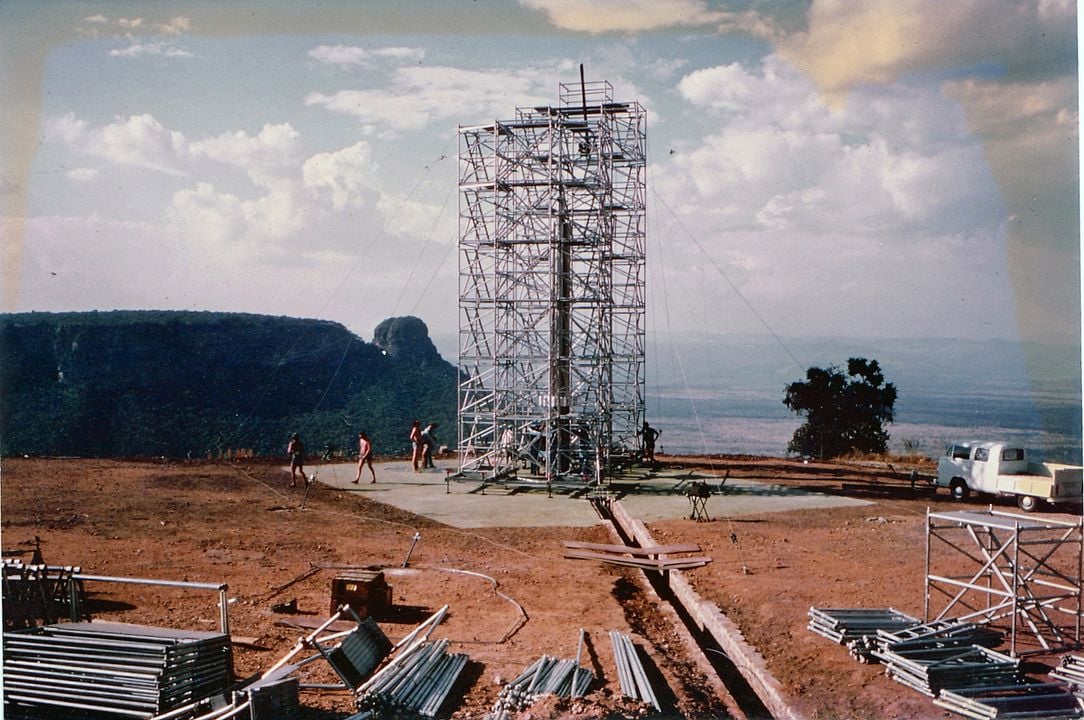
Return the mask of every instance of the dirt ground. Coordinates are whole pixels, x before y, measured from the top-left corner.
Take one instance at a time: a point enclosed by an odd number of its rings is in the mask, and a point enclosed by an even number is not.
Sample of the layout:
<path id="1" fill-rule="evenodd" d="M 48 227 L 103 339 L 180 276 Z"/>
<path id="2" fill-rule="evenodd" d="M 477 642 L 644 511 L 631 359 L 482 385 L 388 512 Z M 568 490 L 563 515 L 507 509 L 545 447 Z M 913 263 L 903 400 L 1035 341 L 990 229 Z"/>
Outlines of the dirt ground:
<path id="1" fill-rule="evenodd" d="M 670 690 L 662 693 L 663 717 L 722 718 L 733 716 L 733 705 L 714 691 L 703 666 L 687 651 L 687 636 L 636 571 L 562 558 L 562 539 L 613 543 L 606 527 L 455 529 L 318 483 L 311 491 L 290 487 L 280 464 L 255 460 L 213 463 L 4 458 L 0 504 L 3 551 L 28 561 L 37 536 L 49 565 L 77 565 L 89 574 L 229 584 L 231 629 L 235 639 L 235 673 L 240 678 L 270 668 L 306 631 L 281 624 L 328 617 L 332 578 L 347 568 L 382 568 L 393 593 L 396 613 L 377 618 L 394 641 L 446 603 L 451 612 L 436 634 L 472 658 L 442 716 L 481 718 L 495 702 L 502 681 L 512 678 L 542 655 L 575 658 L 581 627 L 588 633 L 582 661 L 598 678 L 588 699 L 537 706 L 521 717 L 638 717 L 645 710 L 621 699 L 607 632 L 630 632 Z M 714 562 L 688 573 L 700 595 L 715 602 L 743 631 L 802 715 L 811 718 L 951 718 L 922 696 L 885 677 L 881 666 L 859 664 L 841 647 L 805 629 L 809 607 L 891 607 L 921 617 L 923 611 L 925 512 L 962 509 L 945 495 L 912 490 L 905 473 L 913 467 L 929 473 L 929 464 L 889 466 L 883 463 L 809 464 L 771 458 L 662 458 L 709 472 L 867 499 L 871 505 L 728 517 L 725 492 L 708 500 L 709 521 L 667 520 L 647 524 L 658 542 L 697 542 Z M 200 630 L 218 628 L 217 593 L 146 586 L 89 583 L 95 618 Z M 305 691 L 301 700 L 311 718 L 339 718 L 353 710 L 348 693 Z M 298 614 L 275 613 L 271 606 L 296 600 Z M 312 680 L 331 679 L 324 663 L 313 663 Z M 406 568 L 403 564 L 415 533 L 422 534 Z"/>

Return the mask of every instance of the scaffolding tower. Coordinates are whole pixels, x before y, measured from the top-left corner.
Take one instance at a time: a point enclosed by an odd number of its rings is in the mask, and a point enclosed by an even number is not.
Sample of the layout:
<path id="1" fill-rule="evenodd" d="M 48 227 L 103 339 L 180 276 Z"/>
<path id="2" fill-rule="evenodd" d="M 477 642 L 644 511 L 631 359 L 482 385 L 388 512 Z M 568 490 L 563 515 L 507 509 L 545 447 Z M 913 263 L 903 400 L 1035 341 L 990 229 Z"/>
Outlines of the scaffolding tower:
<path id="1" fill-rule="evenodd" d="M 1082 581 L 1084 574 L 1084 524 L 1080 521 L 1068 522 L 995 511 L 992 507 L 986 512 L 927 512 L 925 614 L 926 621 L 950 618 L 1005 627 L 1010 637 L 1010 653 L 1014 656 L 1081 647 Z"/>
<path id="2" fill-rule="evenodd" d="M 548 480 L 601 481 L 620 458 L 635 453 L 644 407 L 644 374 L 646 130 L 644 109 L 638 102 L 614 102 L 609 82 L 583 82 L 559 86 L 559 105 L 516 109 L 514 119 L 459 128 L 459 359 L 462 376 L 459 384 L 458 441 L 461 473 L 493 479 L 512 477 L 520 470 Z"/>

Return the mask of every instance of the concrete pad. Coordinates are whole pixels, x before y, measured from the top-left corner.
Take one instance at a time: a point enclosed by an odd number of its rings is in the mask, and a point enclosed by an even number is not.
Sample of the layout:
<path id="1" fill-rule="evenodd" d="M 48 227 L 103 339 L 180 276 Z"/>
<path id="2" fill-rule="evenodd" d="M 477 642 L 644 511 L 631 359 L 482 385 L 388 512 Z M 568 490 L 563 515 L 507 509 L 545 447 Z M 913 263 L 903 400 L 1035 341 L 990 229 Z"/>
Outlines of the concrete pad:
<path id="1" fill-rule="evenodd" d="M 598 524 L 600 519 L 587 499 L 554 492 L 550 497 L 544 486 L 528 489 L 494 485 L 483 488 L 480 481 L 445 480 L 459 469 L 457 460 L 437 460 L 437 468 L 415 473 L 407 460 L 376 463 L 377 483 L 373 483 L 366 467 L 359 484 L 352 484 L 357 464 L 327 464 L 311 467 L 308 471 L 317 473 L 317 482 L 342 491 L 355 492 L 369 498 L 457 528 L 499 527 L 536 527 L 549 526 L 584 527 Z M 715 492 L 707 501 L 706 507 L 709 518 L 716 519 L 746 514 L 864 505 L 873 504 L 868 501 L 809 492 L 789 487 L 738 479 L 729 479 L 719 489 L 719 478 L 691 474 L 688 470 L 656 471 L 634 469 L 612 482 L 611 490 L 629 513 L 645 521 L 689 517 L 692 506 L 683 489 L 689 481 L 703 479 L 711 484 Z"/>

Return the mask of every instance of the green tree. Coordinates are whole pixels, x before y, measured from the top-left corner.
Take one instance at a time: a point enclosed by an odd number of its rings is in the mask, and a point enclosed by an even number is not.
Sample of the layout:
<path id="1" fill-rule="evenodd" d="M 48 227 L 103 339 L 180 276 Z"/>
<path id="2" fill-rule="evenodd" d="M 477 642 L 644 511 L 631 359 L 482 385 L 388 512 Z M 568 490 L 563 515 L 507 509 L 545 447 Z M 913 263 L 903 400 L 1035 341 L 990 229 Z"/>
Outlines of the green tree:
<path id="1" fill-rule="evenodd" d="M 805 421 L 795 432 L 787 448 L 787 452 L 823 459 L 837 457 L 851 452 L 882 453 L 886 450 L 888 438 L 884 425 L 893 421 L 893 408 L 897 395 L 895 385 L 886 382 L 877 360 L 849 358 L 845 375 L 837 365 L 826 368 L 812 367 L 806 371 L 806 380 L 793 382 L 786 387 L 783 403 L 791 410 L 805 417 Z"/>

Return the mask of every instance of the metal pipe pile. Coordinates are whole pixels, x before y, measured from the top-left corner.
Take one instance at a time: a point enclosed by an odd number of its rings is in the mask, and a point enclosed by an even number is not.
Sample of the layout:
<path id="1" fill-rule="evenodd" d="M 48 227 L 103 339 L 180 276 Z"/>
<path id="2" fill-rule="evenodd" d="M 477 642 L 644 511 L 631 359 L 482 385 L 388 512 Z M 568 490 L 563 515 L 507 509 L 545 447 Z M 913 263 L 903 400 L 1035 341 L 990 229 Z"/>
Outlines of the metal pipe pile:
<path id="1" fill-rule="evenodd" d="M 880 653 L 880 659 L 885 663 L 887 676 L 930 697 L 936 697 L 944 689 L 950 690 L 1015 684 L 1024 679 L 1020 673 L 1018 660 L 981 646 L 976 645 L 969 648 L 950 647 L 891 650 Z"/>
<path id="2" fill-rule="evenodd" d="M 1069 655 L 1063 658 L 1059 667 L 1054 670 L 1050 673 L 1051 676 L 1069 683 L 1077 688 L 1084 688 L 1084 656 L 1074 655 Z"/>
<path id="3" fill-rule="evenodd" d="M 637 651 L 628 635 L 617 631 L 609 632 L 618 671 L 619 680 L 623 696 L 651 704 L 657 711 L 662 709 L 651 686 Z"/>
<path id="4" fill-rule="evenodd" d="M 943 690 L 933 702 L 938 706 L 975 720 L 987 720 L 1017 718 L 1041 718 L 1045 720 L 1064 720 L 1080 718 L 1084 715 L 1076 698 L 1063 682 L 1047 683 L 1024 679 L 1017 683 L 991 687 L 960 688 L 953 690 Z"/>
<path id="5" fill-rule="evenodd" d="M 543 655 L 516 678 L 505 685 L 502 689 L 491 711 L 485 716 L 485 720 L 508 720 L 516 713 L 528 707 L 542 696 L 552 694 L 561 697 L 581 697 L 595 678 L 590 670 L 578 667 L 578 660 L 565 660 Z"/>
<path id="6" fill-rule="evenodd" d="M 812 607 L 808 612 L 810 619 L 808 629 L 813 632 L 848 648 L 853 656 L 861 662 L 875 662 L 872 652 L 875 648 L 869 640 L 881 631 L 895 632 L 919 625 L 920 620 L 891 608 L 875 609 L 822 608 Z"/>
<path id="7" fill-rule="evenodd" d="M 232 683 L 232 661 L 229 636 L 216 633 L 185 631 L 117 623 L 66 623 L 3 633 L 3 684 L 5 703 L 30 708 L 64 708 L 73 714 L 82 711 L 117 717 L 145 718 L 223 691 Z"/>
<path id="8" fill-rule="evenodd" d="M 397 655 L 395 659 L 358 689 L 356 704 L 360 710 L 375 710 L 385 708 L 404 709 L 428 717 L 435 716 L 468 661 L 468 655 L 447 652 L 448 640 L 440 640 L 434 642 L 422 641 L 416 642 Z"/>

